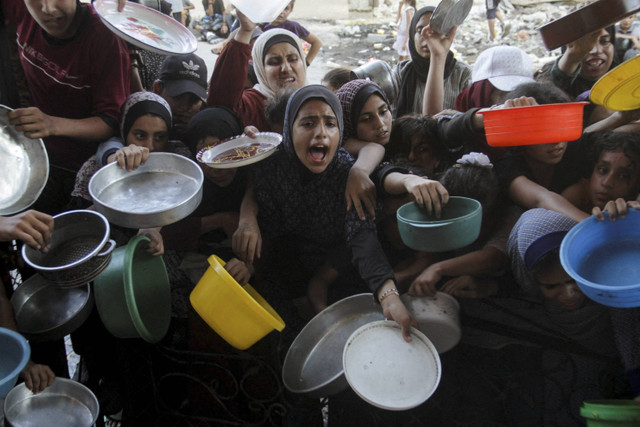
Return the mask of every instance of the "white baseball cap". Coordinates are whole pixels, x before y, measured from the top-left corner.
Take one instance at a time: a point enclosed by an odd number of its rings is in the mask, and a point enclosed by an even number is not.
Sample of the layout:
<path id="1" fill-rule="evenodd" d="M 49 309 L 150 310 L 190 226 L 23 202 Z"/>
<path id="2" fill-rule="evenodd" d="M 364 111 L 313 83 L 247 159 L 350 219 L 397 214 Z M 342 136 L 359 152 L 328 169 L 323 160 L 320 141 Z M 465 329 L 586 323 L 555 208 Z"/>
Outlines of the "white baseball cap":
<path id="1" fill-rule="evenodd" d="M 472 69 L 472 83 L 488 79 L 493 86 L 502 91 L 510 91 L 516 88 L 519 84 L 534 82 L 533 73 L 533 63 L 528 54 L 519 48 L 512 46 L 495 46 L 487 49 L 480 53 Z"/>

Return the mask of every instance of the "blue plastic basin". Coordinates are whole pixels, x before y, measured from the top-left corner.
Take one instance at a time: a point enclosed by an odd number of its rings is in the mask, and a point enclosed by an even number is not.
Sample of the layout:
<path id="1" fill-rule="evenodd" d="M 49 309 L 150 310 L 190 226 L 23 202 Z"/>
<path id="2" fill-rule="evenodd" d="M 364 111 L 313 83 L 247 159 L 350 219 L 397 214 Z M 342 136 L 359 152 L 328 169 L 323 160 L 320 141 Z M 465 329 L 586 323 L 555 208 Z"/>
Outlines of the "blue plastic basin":
<path id="1" fill-rule="evenodd" d="M 0 327 L 0 398 L 4 398 L 15 385 L 19 374 L 26 365 L 30 357 L 30 347 L 26 339 L 18 333 L 12 330 Z"/>
<path id="2" fill-rule="evenodd" d="M 640 307 L 640 211 L 631 209 L 625 218 L 619 218 L 613 222 L 606 218 L 604 222 L 591 217 L 575 225 L 564 238 L 560 250 L 560 259 L 565 270 L 577 283 L 586 296 L 595 301 L 611 307 Z"/>

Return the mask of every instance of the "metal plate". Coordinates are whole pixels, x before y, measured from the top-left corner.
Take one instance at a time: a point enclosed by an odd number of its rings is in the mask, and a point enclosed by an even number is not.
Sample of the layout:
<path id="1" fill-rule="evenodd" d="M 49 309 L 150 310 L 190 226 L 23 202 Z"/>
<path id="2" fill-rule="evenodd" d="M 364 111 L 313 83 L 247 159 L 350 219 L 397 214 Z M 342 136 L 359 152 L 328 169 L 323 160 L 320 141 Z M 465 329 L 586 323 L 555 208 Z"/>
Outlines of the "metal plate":
<path id="1" fill-rule="evenodd" d="M 283 139 L 280 134 L 272 132 L 261 132 L 256 135 L 256 139 L 243 134 L 230 139 L 212 147 L 205 148 L 198 153 L 197 158 L 198 161 L 205 164 L 209 167 L 223 169 L 240 167 L 258 162 L 274 154 L 276 149 Z"/>
<path id="2" fill-rule="evenodd" d="M 441 377 L 441 364 L 436 349 L 426 336 L 413 327 L 411 333 L 412 341 L 408 343 L 403 339 L 400 326 L 392 321 L 376 321 L 363 326 L 357 330 L 350 336 L 344 349 L 343 360 L 345 375 L 350 386 L 364 400 L 373 405 L 388 410 L 405 410 L 413 408 L 424 402 L 435 392 Z"/>
<path id="3" fill-rule="evenodd" d="M 342 359 L 342 353 L 345 345 L 350 335 L 361 326 L 372 322 L 385 319 L 381 307 L 373 302 L 373 294 L 365 293 L 345 298 L 333 304 L 315 316 L 303 329 L 296 338 L 287 353 L 283 366 L 283 383 L 288 390 L 313 397 L 323 397 L 340 392 L 348 387 L 344 374 Z"/>
<path id="4" fill-rule="evenodd" d="M 77 329 L 88 317 L 94 304 L 93 295 L 89 285 L 67 289 L 60 288 L 45 279 L 40 275 L 36 274 L 20 285 L 11 297 L 11 302 L 15 315 L 18 331 L 31 341 L 48 341 L 62 338 Z"/>
<path id="5" fill-rule="evenodd" d="M 11 215 L 23 211 L 36 201 L 43 189 L 47 181 L 49 172 L 49 162 L 47 152 L 43 140 L 27 138 L 22 132 L 16 131 L 14 126 L 9 125 L 8 112 L 13 110 L 0 104 L 0 215 Z"/>
<path id="6" fill-rule="evenodd" d="M 563 17 L 542 26 L 538 29 L 545 46 L 549 51 L 560 47 L 577 40 L 582 37 L 597 30 L 607 27 L 640 10 L 640 2 L 637 0 L 598 0 L 568 14 Z"/>
<path id="7" fill-rule="evenodd" d="M 92 426 L 96 423 L 99 412 L 99 403 L 94 394 L 85 386 L 75 381 L 57 377 L 52 385 L 37 394 L 33 394 L 23 383 L 13 388 L 5 398 L 4 407 L 5 421 L 15 427 L 37 426 L 58 427 L 83 427 Z"/>
<path id="8" fill-rule="evenodd" d="M 137 3 L 127 2 L 122 12 L 117 12 L 118 0 L 95 0 L 92 5 L 108 29 L 128 42 L 143 49 L 163 55 L 193 53 L 197 48 L 197 40 L 191 31 L 173 18 L 153 9 Z"/>
<path id="9" fill-rule="evenodd" d="M 202 187 L 204 176 L 200 166 L 186 157 L 170 153 L 151 153 L 145 164 L 130 172 L 122 169 L 114 162 L 100 169 L 91 179 L 89 185 L 89 192 L 94 202 L 97 211 L 103 214 L 111 223 L 130 228 L 149 228 L 167 225 L 183 219 L 196 209 L 202 198 Z"/>
<path id="10" fill-rule="evenodd" d="M 448 35 L 455 25 L 456 26 L 462 24 L 468 15 L 473 5 L 473 0 L 442 0 L 438 5 L 431 16 L 429 24 L 432 30 L 444 35 Z"/>

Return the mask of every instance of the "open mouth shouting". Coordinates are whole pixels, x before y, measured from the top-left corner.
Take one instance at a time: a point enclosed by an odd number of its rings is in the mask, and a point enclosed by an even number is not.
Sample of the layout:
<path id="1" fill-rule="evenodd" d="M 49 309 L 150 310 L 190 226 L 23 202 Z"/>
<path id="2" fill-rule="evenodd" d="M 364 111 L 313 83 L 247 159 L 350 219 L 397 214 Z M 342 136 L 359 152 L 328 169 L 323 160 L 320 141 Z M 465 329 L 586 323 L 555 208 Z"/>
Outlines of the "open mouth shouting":
<path id="1" fill-rule="evenodd" d="M 328 151 L 328 147 L 321 144 L 317 144 L 310 147 L 309 152 L 309 156 L 312 164 L 317 165 L 323 165 L 325 161 Z"/>

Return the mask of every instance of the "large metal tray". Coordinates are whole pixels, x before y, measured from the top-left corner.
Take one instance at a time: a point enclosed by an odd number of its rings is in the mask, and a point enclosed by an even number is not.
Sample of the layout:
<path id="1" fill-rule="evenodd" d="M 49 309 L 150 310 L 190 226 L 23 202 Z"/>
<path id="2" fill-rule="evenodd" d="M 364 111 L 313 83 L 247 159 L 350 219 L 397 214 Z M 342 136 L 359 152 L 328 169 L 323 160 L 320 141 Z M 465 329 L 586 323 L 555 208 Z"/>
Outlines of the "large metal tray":
<path id="1" fill-rule="evenodd" d="M 15 314 L 17 326 L 20 333 L 33 342 L 54 340 L 62 338 L 77 329 L 88 318 L 94 305 L 94 300 L 90 286 L 86 284 L 80 287 L 68 288 L 60 288 L 45 279 L 40 275 L 36 274 L 28 279 L 18 287 L 11 298 L 11 303 Z"/>
<path id="2" fill-rule="evenodd" d="M 111 223 L 130 228 L 147 228 L 158 227 L 174 223 L 187 216 L 196 209 L 202 198 L 203 171 L 195 162 L 183 156 L 170 153 L 151 153 L 147 161 L 135 171 L 122 170 L 115 162 L 104 167 L 94 174 L 89 183 L 89 192 L 94 202 L 97 211 L 103 214 Z"/>
<path id="3" fill-rule="evenodd" d="M 21 132 L 16 131 L 15 127 L 9 124 L 8 112 L 13 110 L 0 104 L 0 215 L 11 215 L 23 211 L 36 201 L 43 189 L 47 181 L 49 172 L 49 164 L 47 152 L 42 139 L 32 139 L 27 137 Z"/>
<path id="4" fill-rule="evenodd" d="M 288 351 L 284 361 L 282 374 L 285 387 L 290 391 L 316 398 L 328 396 L 345 390 L 348 386 L 344 373 L 342 357 L 344 347 L 352 333 L 360 327 L 371 322 L 385 319 L 380 306 L 374 303 L 373 295 L 368 293 L 347 297 L 333 304 L 315 316 L 303 329 L 296 338 Z"/>
<path id="5" fill-rule="evenodd" d="M 5 422 L 14 427 L 35 426 L 60 427 L 83 427 L 92 426 L 96 423 L 99 413 L 99 404 L 95 395 L 85 386 L 75 381 L 57 377 L 52 385 L 34 395 L 23 383 L 13 388 L 6 397 L 4 403 Z"/>

